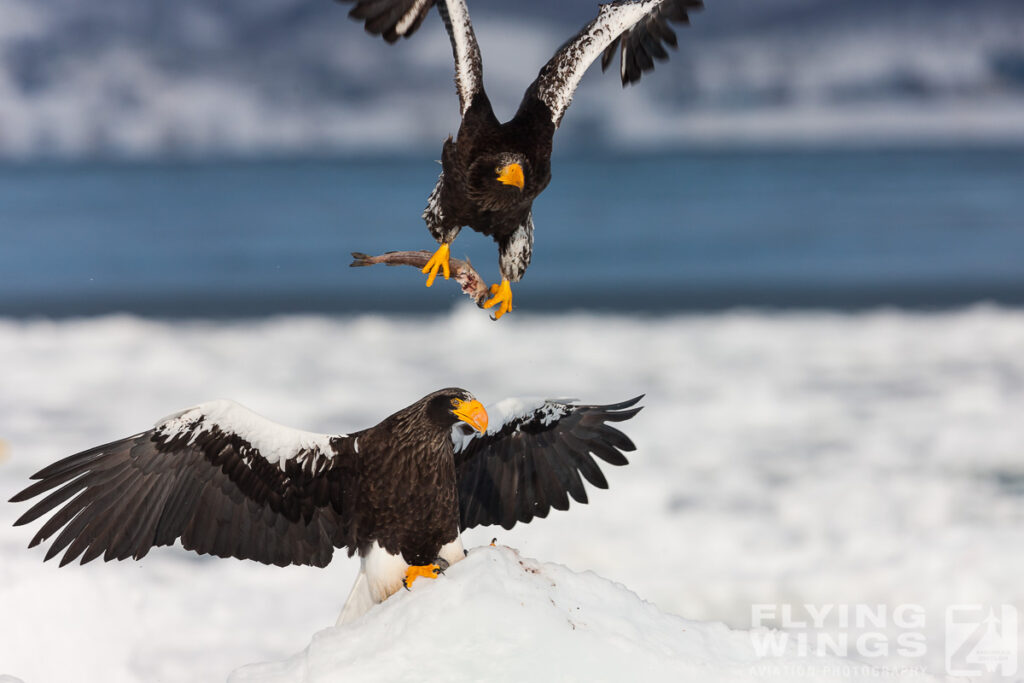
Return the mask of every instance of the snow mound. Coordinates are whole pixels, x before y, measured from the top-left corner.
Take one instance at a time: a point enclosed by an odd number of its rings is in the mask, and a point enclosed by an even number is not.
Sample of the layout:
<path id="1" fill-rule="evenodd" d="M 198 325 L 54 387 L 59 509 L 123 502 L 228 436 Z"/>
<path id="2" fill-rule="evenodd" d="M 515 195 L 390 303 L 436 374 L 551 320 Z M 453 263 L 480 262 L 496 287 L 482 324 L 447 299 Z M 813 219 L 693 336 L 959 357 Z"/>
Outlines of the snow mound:
<path id="1" fill-rule="evenodd" d="M 318 632 L 306 650 L 283 662 L 248 665 L 232 673 L 230 683 L 322 683 L 340 681 L 444 680 L 449 681 L 597 680 L 696 681 L 704 682 L 773 680 L 854 681 L 898 680 L 899 676 L 845 659 L 799 656 L 791 649 L 781 656 L 758 657 L 756 643 L 771 632 L 766 629 L 739 632 L 719 623 L 690 621 L 661 611 L 623 586 L 589 572 L 577 573 L 561 565 L 530 560 L 509 547 L 477 548 L 436 581 L 419 580 L 409 592 L 401 591 L 357 621 Z"/>

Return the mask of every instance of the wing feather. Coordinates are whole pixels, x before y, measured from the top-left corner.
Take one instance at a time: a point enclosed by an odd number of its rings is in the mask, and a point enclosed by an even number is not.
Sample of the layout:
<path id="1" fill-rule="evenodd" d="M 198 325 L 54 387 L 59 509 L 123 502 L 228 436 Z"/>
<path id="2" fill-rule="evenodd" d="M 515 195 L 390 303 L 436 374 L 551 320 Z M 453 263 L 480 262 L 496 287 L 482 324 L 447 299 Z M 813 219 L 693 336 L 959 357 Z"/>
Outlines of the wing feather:
<path id="1" fill-rule="evenodd" d="M 156 536 L 156 530 L 168 498 L 174 489 L 177 478 L 156 477 L 147 499 L 150 503 L 144 506 L 142 510 L 143 515 L 133 532 L 129 533 L 127 529 L 119 541 L 110 545 L 104 556 L 105 562 L 114 559 L 122 560 L 130 557 L 140 559 L 146 555 L 150 549 L 156 545 L 153 541 Z"/>
<path id="2" fill-rule="evenodd" d="M 33 478 L 37 481 L 10 499 L 18 503 L 46 494 L 14 523 L 26 524 L 52 513 L 31 541 L 31 547 L 57 535 L 45 556 L 47 560 L 63 552 L 61 566 L 81 557 L 81 562 L 144 557 L 152 547 L 169 545 L 180 539 L 183 546 L 198 552 L 275 564 L 326 564 L 344 536 L 338 510 L 346 509 L 341 500 L 351 450 L 350 437 L 322 435 L 280 426 L 230 401 L 213 401 L 165 418 L 149 431 L 73 455 L 40 470 Z"/>
<path id="3" fill-rule="evenodd" d="M 677 47 L 676 36 L 669 23 L 689 24 L 689 12 L 703 8 L 703 0 L 619 0 L 601 6 L 598 16 L 562 46 L 542 68 L 537 78 L 527 91 L 526 98 L 536 97 L 550 109 L 552 122 L 558 126 L 583 75 L 592 63 L 600 57 L 602 71 L 611 64 L 617 50 L 620 54 L 620 78 L 624 86 L 639 80 L 644 72 L 654 68 L 654 61 L 667 59 L 668 53 L 664 46 Z"/>
<path id="4" fill-rule="evenodd" d="M 71 521 L 60 533 L 44 557 L 44 561 L 47 561 L 67 547 L 67 552 L 60 562 L 61 567 L 73 560 L 84 548 L 77 542 L 82 532 L 93 518 L 91 511 L 104 512 L 115 497 L 115 494 L 109 494 L 97 500 L 89 502 Z"/>
<path id="5" fill-rule="evenodd" d="M 582 504 L 588 503 L 588 497 L 581 476 L 581 464 L 584 460 L 589 461 L 589 456 L 582 457 L 570 451 L 565 443 L 556 440 L 553 446 L 557 458 L 566 464 L 566 469 L 571 476 L 566 482 L 568 492 L 573 499 Z"/>
<path id="6" fill-rule="evenodd" d="M 487 408 L 492 422 L 485 434 L 470 433 L 460 425 L 453 431 L 462 528 L 495 524 L 510 528 L 518 522 L 526 523 L 537 517 L 546 517 L 551 509 L 565 510 L 571 505 L 570 499 L 583 503 L 588 501 L 583 479 L 600 488 L 607 488 L 607 482 L 591 454 L 612 465 L 622 465 L 628 463 L 622 452 L 636 449 L 627 435 L 605 423 L 623 421 L 634 416 L 641 409 L 635 406 L 643 396 L 612 405 L 578 405 L 562 401 L 526 401 L 511 399 Z"/>
<path id="7" fill-rule="evenodd" d="M 607 489 L 609 485 L 601 469 L 589 454 L 582 454 L 577 462 L 580 472 L 589 483 L 596 488 L 603 489 Z"/>
<path id="8" fill-rule="evenodd" d="M 460 101 L 460 114 L 465 115 L 477 94 L 482 90 L 482 61 L 479 48 L 469 15 L 465 0 L 442 0 L 438 5 L 438 9 L 448 33 L 452 47 L 455 64 L 455 82 Z"/>
<path id="9" fill-rule="evenodd" d="M 157 503 L 150 498 L 156 476 L 152 475 L 145 475 L 134 483 L 127 494 L 116 499 L 104 516 L 94 518 L 79 538 L 89 537 L 89 544 L 82 556 L 82 563 L 89 562 L 105 552 L 116 553 L 118 548 L 123 546 L 136 530 L 150 503 Z M 133 520 L 131 525 L 123 524 L 125 519 Z"/>
<path id="10" fill-rule="evenodd" d="M 196 505 L 202 490 L 198 477 L 191 467 L 185 466 L 178 474 L 175 480 L 176 486 L 168 498 L 156 527 L 153 542 L 154 547 L 172 545 L 181 534 L 182 530 L 195 511 Z"/>
<path id="11" fill-rule="evenodd" d="M 389 43 L 394 43 L 401 37 L 408 38 L 417 30 L 429 12 L 430 8 L 435 4 L 435 0 L 338 0 L 342 2 L 356 2 L 349 13 L 350 17 L 364 22 L 365 29 L 371 34 L 380 35 Z"/>
<path id="12" fill-rule="evenodd" d="M 541 451 L 534 456 L 533 460 L 539 465 L 538 469 L 542 474 L 541 480 L 544 486 L 547 505 L 534 505 L 530 513 L 542 517 L 546 516 L 547 508 L 552 507 L 557 510 L 568 510 L 569 502 L 565 490 L 567 486 L 556 472 L 547 452 Z M 527 509 L 531 506 L 527 500 Z"/>
<path id="13" fill-rule="evenodd" d="M 66 507 L 70 520 L 56 539 L 45 557 L 46 561 L 68 546 L 79 536 L 92 520 L 94 516 L 85 513 L 95 512 L 101 515 L 109 508 L 120 494 L 131 473 L 123 472 L 120 476 L 109 479 L 110 487 L 94 490 L 88 489 L 71 501 Z M 61 527 L 44 527 L 30 543 L 30 548 L 47 538 L 54 533 Z M 70 561 L 72 557 L 65 557 L 62 561 L 62 565 Z M 42 535 L 44 530 L 49 533 Z"/>
<path id="14" fill-rule="evenodd" d="M 513 446 L 504 463 L 504 467 L 498 469 L 501 480 L 498 490 L 503 493 L 509 491 L 516 491 L 520 488 L 519 484 L 520 478 L 519 467 L 520 459 Z M 497 501 L 502 512 L 501 517 L 501 525 L 505 528 L 511 528 L 519 516 L 519 497 L 515 495 L 502 495 Z"/>

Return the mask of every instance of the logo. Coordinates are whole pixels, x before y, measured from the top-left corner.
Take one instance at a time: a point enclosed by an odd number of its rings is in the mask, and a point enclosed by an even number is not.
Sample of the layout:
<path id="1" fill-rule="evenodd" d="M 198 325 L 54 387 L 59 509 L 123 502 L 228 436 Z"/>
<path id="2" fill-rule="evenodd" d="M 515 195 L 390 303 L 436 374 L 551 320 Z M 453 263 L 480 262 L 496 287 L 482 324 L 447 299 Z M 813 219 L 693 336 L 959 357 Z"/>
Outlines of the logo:
<path id="1" fill-rule="evenodd" d="M 930 650 L 938 656 L 938 633 L 927 629 L 927 614 L 924 606 L 913 604 L 886 605 L 882 604 L 753 604 L 751 611 L 751 641 L 760 666 L 783 675 L 795 675 L 793 667 L 833 667 L 838 665 L 865 671 L 872 676 L 893 670 L 903 675 L 924 672 L 929 659 L 934 670 L 938 665 L 928 654 Z M 946 673 L 951 676 L 988 681 L 1012 677 L 1018 683 L 1024 683 L 1024 679 L 1015 678 L 1020 668 L 1019 654 L 1020 628 L 1018 610 L 1012 605 L 957 604 L 945 607 L 945 630 L 944 655 Z"/>
<path id="2" fill-rule="evenodd" d="M 952 676 L 973 677 L 997 673 L 1002 676 L 1012 676 L 1018 671 L 1018 613 L 1014 606 L 1005 604 L 995 607 L 973 604 L 947 606 L 945 613 L 945 660 L 947 673 Z"/>

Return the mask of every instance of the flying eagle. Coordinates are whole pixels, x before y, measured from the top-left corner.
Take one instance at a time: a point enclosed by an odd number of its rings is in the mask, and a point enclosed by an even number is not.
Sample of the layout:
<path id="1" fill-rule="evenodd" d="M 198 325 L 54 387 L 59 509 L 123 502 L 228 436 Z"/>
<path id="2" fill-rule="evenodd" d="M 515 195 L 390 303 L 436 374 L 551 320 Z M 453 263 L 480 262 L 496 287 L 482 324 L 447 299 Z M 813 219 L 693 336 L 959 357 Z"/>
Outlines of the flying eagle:
<path id="1" fill-rule="evenodd" d="M 670 22 L 689 24 L 688 13 L 703 7 L 702 0 L 621 0 L 601 6 L 598 16 L 558 50 L 527 89 L 516 114 L 508 123 L 498 122 L 484 89 L 480 52 L 464 0 L 340 0 L 356 3 L 348 15 L 365 23 L 366 30 L 391 42 L 413 35 L 435 2 L 451 40 L 455 64 L 455 80 L 460 102 L 461 123 L 456 139 L 447 138 L 442 151 L 442 171 L 422 215 L 429 230 L 440 246 L 421 272 L 428 275 L 426 285 L 431 286 L 440 268 L 448 280 L 450 245 L 464 225 L 493 238 L 498 244 L 502 282 L 491 286 L 486 308 L 497 306 L 496 319 L 512 309 L 511 283 L 521 280 L 531 260 L 533 244 L 532 202 L 550 182 L 550 162 L 553 136 L 586 69 L 600 56 L 603 70 L 620 50 L 620 77 L 624 86 L 640 79 L 643 72 L 654 68 L 654 61 L 669 58 L 665 47 L 678 45 Z"/>
<path id="2" fill-rule="evenodd" d="M 196 553 L 253 560 L 266 564 L 327 566 L 336 547 L 360 556 L 362 568 L 339 620 L 350 620 L 422 576 L 432 577 L 464 556 L 459 532 L 480 525 L 500 525 L 507 528 L 569 507 L 569 498 L 587 503 L 583 479 L 602 489 L 608 484 L 592 455 L 614 466 L 628 464 L 622 452 L 635 450 L 630 438 L 606 423 L 625 421 L 639 412 L 639 397 L 613 405 L 579 405 L 568 401 L 506 399 L 487 410 L 467 391 L 452 387 L 432 393 L 365 430 L 345 435 L 316 434 L 279 425 L 229 400 L 207 402 L 165 418 L 148 431 L 78 453 L 46 467 L 31 478 L 39 480 L 10 499 L 17 503 L 48 493 L 14 523 L 20 526 L 53 512 L 29 544 L 31 548 L 57 534 L 45 557 L 46 561 L 65 550 L 61 562 L 142 558 L 154 547 L 180 543 Z"/>

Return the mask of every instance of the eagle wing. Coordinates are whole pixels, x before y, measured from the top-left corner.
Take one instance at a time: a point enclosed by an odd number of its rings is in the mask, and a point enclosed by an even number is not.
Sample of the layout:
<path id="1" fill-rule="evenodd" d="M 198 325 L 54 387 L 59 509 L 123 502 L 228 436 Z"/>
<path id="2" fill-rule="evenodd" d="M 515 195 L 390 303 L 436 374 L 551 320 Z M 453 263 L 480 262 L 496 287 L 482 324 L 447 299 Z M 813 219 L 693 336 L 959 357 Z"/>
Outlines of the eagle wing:
<path id="1" fill-rule="evenodd" d="M 366 31 L 372 34 L 381 35 L 388 43 L 394 43 L 401 37 L 408 38 L 417 30 L 429 12 L 430 8 L 435 4 L 435 0 L 338 0 L 342 2 L 355 2 L 355 6 L 348 13 L 354 19 L 363 21 Z"/>
<path id="2" fill-rule="evenodd" d="M 491 423 L 485 433 L 479 435 L 460 424 L 453 429 L 461 528 L 498 524 L 509 530 L 518 522 L 528 523 L 535 517 L 546 517 L 550 509 L 567 510 L 570 496 L 580 503 L 588 502 L 581 476 L 599 489 L 609 486 L 592 454 L 611 465 L 620 466 L 629 463 L 623 453 L 635 450 L 635 446 L 624 433 L 605 423 L 625 421 L 642 410 L 634 405 L 643 398 L 639 397 L 612 405 L 579 405 L 564 401 L 508 399 L 487 408 Z"/>
<path id="3" fill-rule="evenodd" d="M 664 45 L 677 46 L 676 36 L 669 22 L 689 24 L 689 12 L 703 8 L 703 0 L 619 0 L 601 7 L 598 16 L 562 46 L 543 68 L 527 93 L 527 97 L 536 96 L 551 110 L 553 123 L 558 126 L 584 73 L 598 57 L 602 55 L 602 71 L 610 64 L 617 48 L 621 48 L 620 75 L 623 85 L 638 81 L 644 71 L 653 69 L 655 60 L 664 60 L 669 57 Z"/>
<path id="4" fill-rule="evenodd" d="M 482 90 L 482 63 L 479 48 L 471 22 L 465 0 L 441 0 L 438 7 L 451 41 L 455 63 L 455 81 L 460 101 L 460 114 L 465 115 L 475 96 Z"/>
<path id="5" fill-rule="evenodd" d="M 39 480 L 10 499 L 17 503 L 50 492 L 14 523 L 22 525 L 54 512 L 30 542 L 30 548 L 60 532 L 47 552 L 46 561 L 66 548 L 61 567 L 80 556 L 83 564 L 103 555 L 105 561 L 144 557 L 152 547 L 170 545 L 180 538 L 184 548 L 204 554 L 245 559 L 281 566 L 292 564 L 324 566 L 330 562 L 334 548 L 352 544 L 343 520 L 350 516 L 343 493 L 354 475 L 356 436 L 314 434 L 278 425 L 231 401 L 211 401 L 163 419 L 151 430 L 73 455 L 46 467 L 31 478 Z"/>

